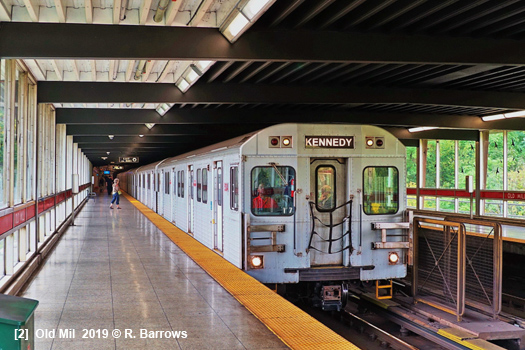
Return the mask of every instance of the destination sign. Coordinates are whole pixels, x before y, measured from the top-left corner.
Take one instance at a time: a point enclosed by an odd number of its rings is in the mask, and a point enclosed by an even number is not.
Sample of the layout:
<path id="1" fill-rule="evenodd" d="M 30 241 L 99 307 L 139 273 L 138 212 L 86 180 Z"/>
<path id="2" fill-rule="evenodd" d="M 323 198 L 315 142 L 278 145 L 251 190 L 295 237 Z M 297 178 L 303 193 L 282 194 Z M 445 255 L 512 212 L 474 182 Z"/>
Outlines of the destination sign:
<path id="1" fill-rule="evenodd" d="M 305 148 L 336 148 L 351 149 L 355 148 L 354 145 L 354 136 L 305 136 Z"/>
<path id="2" fill-rule="evenodd" d="M 139 161 L 139 157 L 119 157 L 119 162 L 122 163 L 138 163 Z"/>

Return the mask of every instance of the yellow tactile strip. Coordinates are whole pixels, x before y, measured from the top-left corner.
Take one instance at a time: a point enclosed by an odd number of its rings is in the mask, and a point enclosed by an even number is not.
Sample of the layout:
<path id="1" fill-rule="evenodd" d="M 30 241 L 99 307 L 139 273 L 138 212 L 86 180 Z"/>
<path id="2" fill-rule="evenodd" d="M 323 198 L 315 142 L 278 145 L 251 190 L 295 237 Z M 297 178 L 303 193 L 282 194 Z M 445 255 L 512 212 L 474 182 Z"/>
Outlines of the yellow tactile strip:
<path id="1" fill-rule="evenodd" d="M 254 315 L 259 319 L 288 346 L 293 349 L 328 349 L 332 350 L 343 349 L 360 349 L 355 346 L 280 296 L 215 253 L 132 197 L 127 194 L 122 194 L 180 248 Z"/>
<path id="2" fill-rule="evenodd" d="M 485 340 L 477 339 L 476 335 L 465 331 L 453 328 L 445 328 L 437 330 L 439 334 L 449 339 L 470 349 L 475 350 L 504 350 L 504 348 L 500 347 Z"/>

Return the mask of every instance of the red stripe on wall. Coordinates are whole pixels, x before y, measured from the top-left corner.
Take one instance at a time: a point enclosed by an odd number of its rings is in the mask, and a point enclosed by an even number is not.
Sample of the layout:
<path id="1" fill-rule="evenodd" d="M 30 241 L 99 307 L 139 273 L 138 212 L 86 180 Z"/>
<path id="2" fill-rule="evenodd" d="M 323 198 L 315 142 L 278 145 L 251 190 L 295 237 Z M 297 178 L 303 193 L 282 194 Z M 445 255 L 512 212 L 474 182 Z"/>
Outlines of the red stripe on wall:
<path id="1" fill-rule="evenodd" d="M 1 217 L 0 218 L 0 234 L 2 234 L 8 231 L 13 228 L 13 217 L 12 213 L 11 213 Z"/>
<path id="2" fill-rule="evenodd" d="M 13 213 L 13 225 L 16 226 L 20 225 L 21 224 L 26 221 L 26 209 L 22 209 Z"/>

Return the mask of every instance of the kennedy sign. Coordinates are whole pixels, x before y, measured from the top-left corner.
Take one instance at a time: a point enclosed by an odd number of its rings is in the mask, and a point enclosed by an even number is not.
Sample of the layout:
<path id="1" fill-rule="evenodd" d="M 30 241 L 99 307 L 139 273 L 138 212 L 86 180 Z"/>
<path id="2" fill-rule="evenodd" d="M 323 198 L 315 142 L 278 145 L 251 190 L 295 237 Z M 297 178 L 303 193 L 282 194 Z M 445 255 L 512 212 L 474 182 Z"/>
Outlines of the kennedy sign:
<path id="1" fill-rule="evenodd" d="M 355 148 L 354 145 L 354 136 L 305 136 L 305 148 L 336 148 L 351 149 Z"/>

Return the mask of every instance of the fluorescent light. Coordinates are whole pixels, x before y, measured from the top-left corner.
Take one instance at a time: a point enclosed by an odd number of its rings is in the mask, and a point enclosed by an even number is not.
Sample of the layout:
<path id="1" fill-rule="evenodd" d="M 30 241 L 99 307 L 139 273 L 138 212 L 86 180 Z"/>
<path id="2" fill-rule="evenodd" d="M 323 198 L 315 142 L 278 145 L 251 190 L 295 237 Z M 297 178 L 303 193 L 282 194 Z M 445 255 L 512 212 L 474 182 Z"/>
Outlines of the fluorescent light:
<path id="1" fill-rule="evenodd" d="M 176 85 L 181 91 L 182 92 L 184 93 L 189 89 L 190 85 L 182 76 L 177 82 Z"/>
<path id="2" fill-rule="evenodd" d="M 500 114 L 496 115 L 482 117 L 483 122 L 484 121 L 491 121 L 496 120 L 505 119 L 505 115 L 503 114 Z"/>
<path id="3" fill-rule="evenodd" d="M 508 113 L 504 114 L 505 118 L 511 118 L 520 117 L 524 117 L 525 115 L 525 111 L 518 111 L 516 112 Z"/>
<path id="4" fill-rule="evenodd" d="M 201 73 L 205 73 L 215 62 L 216 61 L 196 61 L 195 64 Z"/>
<path id="5" fill-rule="evenodd" d="M 243 29 L 249 24 L 249 20 L 240 12 L 238 12 L 236 16 L 227 27 L 224 31 L 223 34 L 231 41 L 238 36 Z"/>
<path id="6" fill-rule="evenodd" d="M 154 123 L 145 123 L 145 126 L 149 129 L 151 130 L 155 125 Z"/>
<path id="7" fill-rule="evenodd" d="M 172 104 L 162 103 L 164 104 L 160 104 L 156 109 L 157 113 L 158 113 L 162 116 L 164 116 L 169 109 L 174 105 Z"/>
<path id="8" fill-rule="evenodd" d="M 525 109 L 524 111 L 520 111 L 502 114 L 487 116 L 482 117 L 482 120 L 485 121 L 491 121 L 504 119 L 520 117 L 525 117 Z"/>
<path id="9" fill-rule="evenodd" d="M 415 128 L 409 128 L 408 131 L 412 133 L 414 132 L 418 132 L 430 130 L 437 129 L 437 127 L 417 127 Z"/>
<path id="10" fill-rule="evenodd" d="M 241 5 L 233 10 L 232 12 L 222 24 L 220 30 L 227 39 L 232 43 L 236 41 L 240 35 L 246 31 L 275 1 L 276 0 L 251 0 L 247 1 L 240 1 Z"/>
<path id="11" fill-rule="evenodd" d="M 242 10 L 243 14 L 250 20 L 253 20 L 265 6 L 266 5 L 268 4 L 269 0 L 251 0 L 246 4 Z"/>

